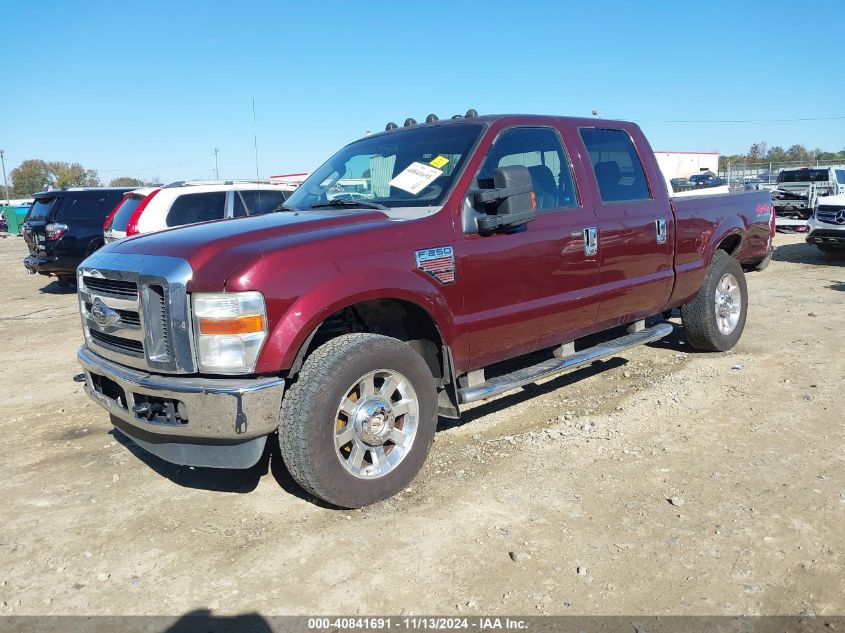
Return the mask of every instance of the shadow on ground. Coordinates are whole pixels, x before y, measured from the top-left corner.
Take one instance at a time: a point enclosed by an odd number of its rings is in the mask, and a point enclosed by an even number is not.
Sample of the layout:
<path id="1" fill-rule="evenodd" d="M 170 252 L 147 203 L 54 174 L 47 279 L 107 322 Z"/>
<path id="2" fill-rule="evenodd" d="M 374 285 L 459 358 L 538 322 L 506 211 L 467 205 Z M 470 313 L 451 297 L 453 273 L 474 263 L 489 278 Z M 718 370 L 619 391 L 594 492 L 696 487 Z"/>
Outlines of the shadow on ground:
<path id="1" fill-rule="evenodd" d="M 305 492 L 294 480 L 284 465 L 277 438 L 275 433 L 269 436 L 262 456 L 254 466 L 248 469 L 227 469 L 184 466 L 170 463 L 146 451 L 117 429 L 112 429 L 111 433 L 114 439 L 155 472 L 180 486 L 209 491 L 245 494 L 253 491 L 262 477 L 270 473 L 282 489 L 291 495 L 327 509 L 337 509 Z"/>
<path id="2" fill-rule="evenodd" d="M 47 294 L 55 294 L 60 295 L 71 294 L 75 294 L 77 290 L 75 285 L 71 284 L 61 284 L 58 280 L 54 280 L 38 290 L 40 293 Z"/>
<path id="3" fill-rule="evenodd" d="M 790 263 L 820 264 L 825 265 L 832 265 L 845 263 L 845 252 L 829 254 L 823 253 L 816 247 L 806 243 L 796 243 L 794 244 L 787 244 L 778 246 L 773 255 L 773 260 Z"/>

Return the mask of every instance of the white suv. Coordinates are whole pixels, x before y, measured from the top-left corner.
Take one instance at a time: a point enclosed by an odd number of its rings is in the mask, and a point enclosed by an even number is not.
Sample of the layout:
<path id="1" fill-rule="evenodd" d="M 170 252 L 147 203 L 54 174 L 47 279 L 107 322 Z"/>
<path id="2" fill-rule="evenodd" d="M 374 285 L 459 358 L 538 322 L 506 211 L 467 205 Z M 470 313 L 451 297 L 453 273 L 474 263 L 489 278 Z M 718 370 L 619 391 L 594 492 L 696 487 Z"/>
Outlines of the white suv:
<path id="1" fill-rule="evenodd" d="M 845 253 L 845 194 L 821 198 L 814 213 L 807 223 L 808 233 L 806 241 L 826 253 Z"/>
<path id="2" fill-rule="evenodd" d="M 210 182 L 206 181 L 172 183 L 163 187 L 147 187 L 128 192 L 113 210 L 104 223 L 104 241 L 108 243 L 132 235 L 157 231 L 172 227 L 220 219 L 262 214 L 271 212 L 278 208 L 296 188 L 295 186 L 243 181 Z"/>

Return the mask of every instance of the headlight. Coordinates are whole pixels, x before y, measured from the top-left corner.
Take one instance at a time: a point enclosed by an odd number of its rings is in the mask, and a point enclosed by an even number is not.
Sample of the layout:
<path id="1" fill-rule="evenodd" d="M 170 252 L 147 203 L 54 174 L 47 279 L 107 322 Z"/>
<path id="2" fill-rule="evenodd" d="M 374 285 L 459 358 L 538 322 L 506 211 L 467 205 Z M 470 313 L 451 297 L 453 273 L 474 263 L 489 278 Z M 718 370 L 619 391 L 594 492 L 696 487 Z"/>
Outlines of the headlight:
<path id="1" fill-rule="evenodd" d="M 193 293 L 192 298 L 193 320 L 199 367 L 202 372 L 226 374 L 239 374 L 250 373 L 254 370 L 261 347 L 267 335 L 267 323 L 263 296 L 259 291 L 232 293 Z"/>

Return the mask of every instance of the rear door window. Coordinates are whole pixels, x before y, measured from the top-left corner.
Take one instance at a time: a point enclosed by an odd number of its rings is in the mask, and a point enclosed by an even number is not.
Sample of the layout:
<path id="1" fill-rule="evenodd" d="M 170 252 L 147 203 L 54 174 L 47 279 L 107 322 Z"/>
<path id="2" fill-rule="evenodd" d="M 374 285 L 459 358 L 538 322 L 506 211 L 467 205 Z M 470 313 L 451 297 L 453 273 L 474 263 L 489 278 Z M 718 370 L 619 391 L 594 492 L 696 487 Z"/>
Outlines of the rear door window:
<path id="1" fill-rule="evenodd" d="M 56 202 L 57 198 L 39 198 L 34 201 L 27 214 L 26 221 L 46 222 L 53 204 Z"/>
<path id="2" fill-rule="evenodd" d="M 589 155 L 600 193 L 602 201 L 608 203 L 648 200 L 652 198 L 641 161 L 631 138 L 626 131 L 618 129 L 582 128 L 580 134 Z"/>
<path id="3" fill-rule="evenodd" d="M 221 219 L 225 217 L 226 191 L 221 192 L 197 193 L 184 194 L 175 200 L 168 213 L 166 222 L 169 227 Z"/>
<path id="4" fill-rule="evenodd" d="M 235 217 L 239 217 L 238 212 L 237 197 L 241 197 L 245 206 L 245 213 L 242 212 L 241 215 L 247 214 L 252 215 L 260 215 L 272 212 L 285 202 L 285 197 L 284 192 L 277 190 L 243 190 L 241 191 L 236 191 Z"/>

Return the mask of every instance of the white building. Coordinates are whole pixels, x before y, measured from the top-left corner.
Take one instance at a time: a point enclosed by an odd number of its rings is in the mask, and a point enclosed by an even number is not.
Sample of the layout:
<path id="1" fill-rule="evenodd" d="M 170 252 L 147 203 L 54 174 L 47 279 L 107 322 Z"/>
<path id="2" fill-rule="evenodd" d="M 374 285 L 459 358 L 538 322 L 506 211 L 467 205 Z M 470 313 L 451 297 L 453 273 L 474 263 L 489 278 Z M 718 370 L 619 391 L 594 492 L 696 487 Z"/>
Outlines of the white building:
<path id="1" fill-rule="evenodd" d="M 656 151 L 655 152 L 657 161 L 665 177 L 669 179 L 676 178 L 688 178 L 692 175 L 709 171 L 714 174 L 718 174 L 719 153 L 715 152 Z"/>

